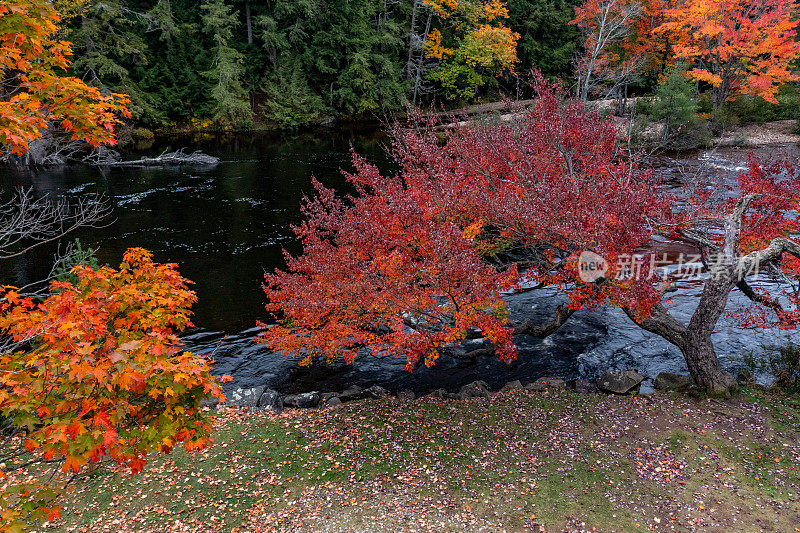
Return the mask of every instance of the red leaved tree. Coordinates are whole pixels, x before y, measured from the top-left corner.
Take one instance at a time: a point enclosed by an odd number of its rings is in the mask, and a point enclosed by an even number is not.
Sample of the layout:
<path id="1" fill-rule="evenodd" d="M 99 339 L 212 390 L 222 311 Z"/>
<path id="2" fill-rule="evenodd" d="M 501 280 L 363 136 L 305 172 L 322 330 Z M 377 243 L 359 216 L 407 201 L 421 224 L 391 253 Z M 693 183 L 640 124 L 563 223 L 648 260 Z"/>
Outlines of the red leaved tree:
<path id="1" fill-rule="evenodd" d="M 796 329 L 800 323 L 800 247 L 796 239 L 800 231 L 797 208 L 800 197 L 800 171 L 788 161 L 782 161 L 765 165 L 752 155 L 748 170 L 739 174 L 735 183 L 730 186 L 717 184 L 703 188 L 707 191 L 688 198 L 669 223 L 659 225 L 658 234 L 695 246 L 706 274 L 698 305 L 687 325 L 676 320 L 662 303 L 653 306 L 647 316 L 639 316 L 627 310 L 630 317 L 642 327 L 667 339 L 682 351 L 692 376 L 698 384 L 710 392 L 723 393 L 735 386 L 733 378 L 721 369 L 710 337 L 719 319 L 725 314 L 731 291 L 738 290 L 752 302 L 751 306 L 733 311 L 742 327 L 777 327 L 783 329 Z M 669 289 L 673 280 L 658 282 L 657 288 L 663 293 Z"/>
<path id="2" fill-rule="evenodd" d="M 562 102 L 561 90 L 537 81 L 540 97 L 534 109 L 511 122 L 461 124 L 439 132 L 421 127 L 395 130 L 394 155 L 400 171 L 388 177 L 357 156 L 349 179 L 359 193 L 345 199 L 318 185 L 319 196 L 305 204 L 306 221 L 296 229 L 305 250 L 300 257 L 287 256 L 288 270 L 266 275 L 265 293 L 278 324 L 265 326 L 260 340 L 279 352 L 302 355 L 306 364 L 317 357 L 353 359 L 362 351 L 404 357 L 410 370 L 421 361 L 432 366 L 440 354 L 469 357 L 493 352 L 506 361 L 516 357 L 514 335 L 546 336 L 557 330 L 576 310 L 610 304 L 622 308 L 639 325 L 680 347 L 694 380 L 705 390 L 723 393 L 735 383 L 720 367 L 710 337 L 733 287 L 742 286 L 756 257 L 763 268 L 771 264 L 796 277 L 784 255 L 799 252 L 791 236 L 798 228 L 786 206 L 796 201 L 797 176 L 755 166 L 744 180 L 740 202 L 730 205 L 727 219 L 711 208 L 672 210 L 677 197 L 652 182 L 649 173 L 620 151 L 613 122 L 588 112 L 580 102 Z M 647 248 L 656 232 L 699 245 L 705 257 L 719 250 L 727 252 L 709 281 L 689 326 L 675 320 L 661 300 L 667 286 L 645 262 L 635 275 L 617 275 L 615 266 Z M 513 322 L 500 293 L 522 288 L 556 287 L 566 298 L 548 323 Z M 606 258 L 611 270 L 593 282 L 581 280 L 577 265 L 584 250 Z M 483 337 L 485 346 L 465 354 L 457 349 L 459 341 Z M 750 195 L 776 185 L 781 180 L 790 180 L 776 195 Z M 776 309 L 764 294 L 747 291 L 765 307 Z M 773 212 L 759 216 L 746 214 L 769 206 Z M 790 313 L 783 310 L 784 324 L 790 326 Z M 730 227 L 721 234 L 718 222 Z"/>
<path id="3" fill-rule="evenodd" d="M 191 325 L 190 308 L 196 297 L 172 264 L 153 263 L 150 252 L 140 249 L 128 249 L 119 268 L 79 266 L 72 269 L 73 282 L 52 282 L 50 296 L 41 301 L 20 297 L 11 286 L 0 291 L 0 330 L 4 335 L 0 351 L 0 415 L 5 419 L 0 474 L 4 489 L 0 494 L 0 530 L 58 514 L 53 487 L 45 482 L 19 483 L 30 466 L 43 465 L 67 473 L 79 473 L 84 467 L 110 461 L 138 473 L 150 451 L 168 452 L 180 442 L 188 449 L 203 447 L 210 442 L 210 419 L 200 408 L 202 398 L 223 398 L 218 378 L 211 375 L 207 357 L 183 351 L 178 332 Z M 39 479 L 46 480 L 48 475 L 40 471 Z"/>
<path id="4" fill-rule="evenodd" d="M 452 353 L 452 344 L 481 332 L 504 360 L 516 357 L 513 333 L 549 334 L 578 308 L 599 304 L 609 298 L 634 305 L 654 297 L 651 288 L 626 281 L 597 286 L 575 284 L 575 254 L 589 248 L 613 260 L 620 253 L 644 244 L 651 238 L 644 219 L 663 209 L 635 162 L 621 157 L 613 123 L 588 113 L 579 102 L 563 107 L 556 91 L 547 88 L 536 108 L 516 123 L 477 124 L 449 129 L 442 145 L 436 131 L 396 130 L 394 154 L 401 170 L 396 176 L 382 176 L 375 167 L 355 157 L 355 172 L 348 177 L 360 192 L 357 196 L 339 200 L 332 191 L 319 187 L 320 195 L 306 204 L 307 221 L 297 228 L 306 252 L 297 258 L 287 256 L 288 271 L 267 276 L 268 309 L 281 315 L 280 324 L 267 328 L 262 339 L 278 351 L 333 358 L 343 354 L 351 362 L 361 348 L 406 357 L 412 369 L 420 360 L 431 365 L 442 351 Z M 548 325 L 511 324 L 501 294 L 522 282 L 561 287 L 570 299 Z"/>

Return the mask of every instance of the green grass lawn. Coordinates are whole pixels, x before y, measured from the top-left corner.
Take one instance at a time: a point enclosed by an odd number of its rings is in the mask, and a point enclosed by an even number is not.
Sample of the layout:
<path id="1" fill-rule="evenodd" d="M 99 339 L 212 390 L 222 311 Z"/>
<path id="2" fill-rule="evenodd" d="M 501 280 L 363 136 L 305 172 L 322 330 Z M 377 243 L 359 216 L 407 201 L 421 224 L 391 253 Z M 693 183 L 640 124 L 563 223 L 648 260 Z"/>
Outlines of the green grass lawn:
<path id="1" fill-rule="evenodd" d="M 667 394 L 627 397 L 551 392 L 516 391 L 496 395 L 489 400 L 453 401 L 423 398 L 409 403 L 394 399 L 359 401 L 328 409 L 288 411 L 281 416 L 225 410 L 219 413 L 213 448 L 191 454 L 181 449 L 168 456 L 153 458 L 140 475 L 132 476 L 103 469 L 72 484 L 63 498 L 63 518 L 48 527 L 63 531 L 469 531 L 800 531 L 798 495 L 800 488 L 800 398 L 745 391 L 739 397 L 725 402 Z"/>

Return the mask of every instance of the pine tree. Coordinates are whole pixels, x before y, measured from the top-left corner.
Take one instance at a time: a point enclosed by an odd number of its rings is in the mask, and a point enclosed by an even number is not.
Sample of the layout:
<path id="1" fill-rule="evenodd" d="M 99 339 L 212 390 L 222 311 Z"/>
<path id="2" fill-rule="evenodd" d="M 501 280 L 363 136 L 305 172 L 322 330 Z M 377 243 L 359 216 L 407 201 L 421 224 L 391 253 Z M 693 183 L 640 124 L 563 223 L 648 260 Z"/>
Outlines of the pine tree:
<path id="1" fill-rule="evenodd" d="M 244 57 L 232 44 L 234 32 L 238 19 L 231 6 L 225 4 L 224 0 L 205 0 L 201 6 L 203 11 L 202 20 L 204 31 L 212 37 L 212 68 L 203 74 L 215 84 L 211 91 L 211 97 L 214 103 L 214 118 L 227 126 L 246 127 L 252 124 L 253 113 L 242 80 L 244 69 L 243 65 Z"/>
<path id="2" fill-rule="evenodd" d="M 686 74 L 686 65 L 681 63 L 670 69 L 663 77 L 656 90 L 656 97 L 651 111 L 653 119 L 664 122 L 663 135 L 664 141 L 681 129 L 697 124 L 697 103 L 694 97 L 695 87 Z"/>

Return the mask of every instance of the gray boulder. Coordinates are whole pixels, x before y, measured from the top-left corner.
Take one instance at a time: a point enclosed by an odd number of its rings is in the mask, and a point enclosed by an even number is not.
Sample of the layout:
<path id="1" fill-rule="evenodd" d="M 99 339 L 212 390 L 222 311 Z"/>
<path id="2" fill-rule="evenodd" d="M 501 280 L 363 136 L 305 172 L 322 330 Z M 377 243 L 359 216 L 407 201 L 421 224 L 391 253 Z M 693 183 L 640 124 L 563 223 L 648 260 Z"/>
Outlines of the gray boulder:
<path id="1" fill-rule="evenodd" d="M 501 392 L 505 392 L 513 390 L 518 390 L 523 388 L 522 384 L 520 380 L 515 380 L 505 384 L 501 389 Z"/>
<path id="2" fill-rule="evenodd" d="M 408 389 L 404 389 L 404 390 L 399 391 L 397 395 L 398 400 L 405 401 L 412 401 L 416 398 L 414 392 Z"/>
<path id="3" fill-rule="evenodd" d="M 262 409 L 269 410 L 276 414 L 280 414 L 283 410 L 283 400 L 277 391 L 270 389 L 266 389 L 262 394 L 258 402 L 258 408 Z"/>
<path id="4" fill-rule="evenodd" d="M 441 388 L 435 390 L 431 392 L 428 396 L 432 398 L 445 399 L 454 399 L 458 398 L 458 395 L 454 393 L 449 392 L 445 389 Z"/>
<path id="5" fill-rule="evenodd" d="M 345 390 L 339 394 L 339 398 L 342 402 L 346 402 L 360 399 L 364 397 L 364 393 L 362 388 L 356 385 L 354 385 L 349 387 Z"/>
<path id="6" fill-rule="evenodd" d="M 320 394 L 320 399 L 321 403 L 326 403 L 330 401 L 334 398 L 339 398 L 340 393 L 336 392 L 326 392 Z"/>
<path id="7" fill-rule="evenodd" d="M 551 389 L 562 390 L 566 387 L 566 383 L 563 379 L 555 377 L 545 377 L 537 380 L 526 385 L 524 389 L 535 391 L 543 391 L 547 389 Z"/>
<path id="8" fill-rule="evenodd" d="M 390 396 L 390 392 L 386 389 L 378 385 L 373 385 L 363 391 L 364 393 L 364 397 L 377 399 Z"/>
<path id="9" fill-rule="evenodd" d="M 678 374 L 667 372 L 661 372 L 656 376 L 653 387 L 657 390 L 683 390 L 687 388 L 691 385 L 691 378 L 687 375 Z"/>
<path id="10" fill-rule="evenodd" d="M 475 381 L 466 385 L 462 386 L 457 396 L 459 399 L 482 398 L 488 398 L 492 396 L 487 383 L 483 381 Z"/>
<path id="11" fill-rule="evenodd" d="M 318 392 L 314 391 L 313 392 L 301 393 L 302 394 L 289 395 L 284 398 L 284 405 L 287 406 L 299 408 L 309 408 L 318 407 L 320 400 L 320 396 Z"/>
<path id="12" fill-rule="evenodd" d="M 597 379 L 596 383 L 600 390 L 611 393 L 620 394 L 624 394 L 639 386 L 645 378 L 634 370 L 628 370 L 621 372 L 606 372 L 604 375 Z"/>
<path id="13" fill-rule="evenodd" d="M 228 396 L 227 401 L 228 405 L 238 407 L 244 407 L 253 408 L 258 407 L 260 398 L 266 389 L 266 385 L 256 387 L 247 389 L 236 389 Z"/>
<path id="14" fill-rule="evenodd" d="M 325 406 L 330 407 L 339 406 L 337 405 L 342 405 L 342 401 L 337 397 L 331 397 L 325 404 Z"/>
<path id="15" fill-rule="evenodd" d="M 577 393 L 584 394 L 588 394 L 597 393 L 599 390 L 597 386 L 593 383 L 583 378 L 578 378 L 568 382 L 567 387 Z"/>

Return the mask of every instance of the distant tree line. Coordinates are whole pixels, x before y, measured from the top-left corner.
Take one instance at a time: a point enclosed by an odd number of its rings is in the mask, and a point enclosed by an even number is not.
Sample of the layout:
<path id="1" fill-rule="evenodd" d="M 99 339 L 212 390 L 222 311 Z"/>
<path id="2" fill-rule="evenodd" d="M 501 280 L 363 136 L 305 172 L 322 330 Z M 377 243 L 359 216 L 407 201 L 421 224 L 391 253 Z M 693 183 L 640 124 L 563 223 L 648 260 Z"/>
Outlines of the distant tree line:
<path id="1" fill-rule="evenodd" d="M 568 24 L 574 15 L 576 0 L 252 0 L 62 0 L 55 6 L 62 15 L 61 28 L 75 50 L 70 74 L 102 89 L 130 95 L 130 110 L 136 123 L 152 128 L 193 121 L 236 128 L 259 124 L 291 128 L 342 118 L 368 118 L 405 107 L 409 103 L 426 104 L 438 102 L 453 106 L 503 94 L 515 95 L 529 84 L 518 82 L 517 76 L 536 67 L 549 76 L 570 76 L 571 65 L 583 41 L 577 28 Z"/>

